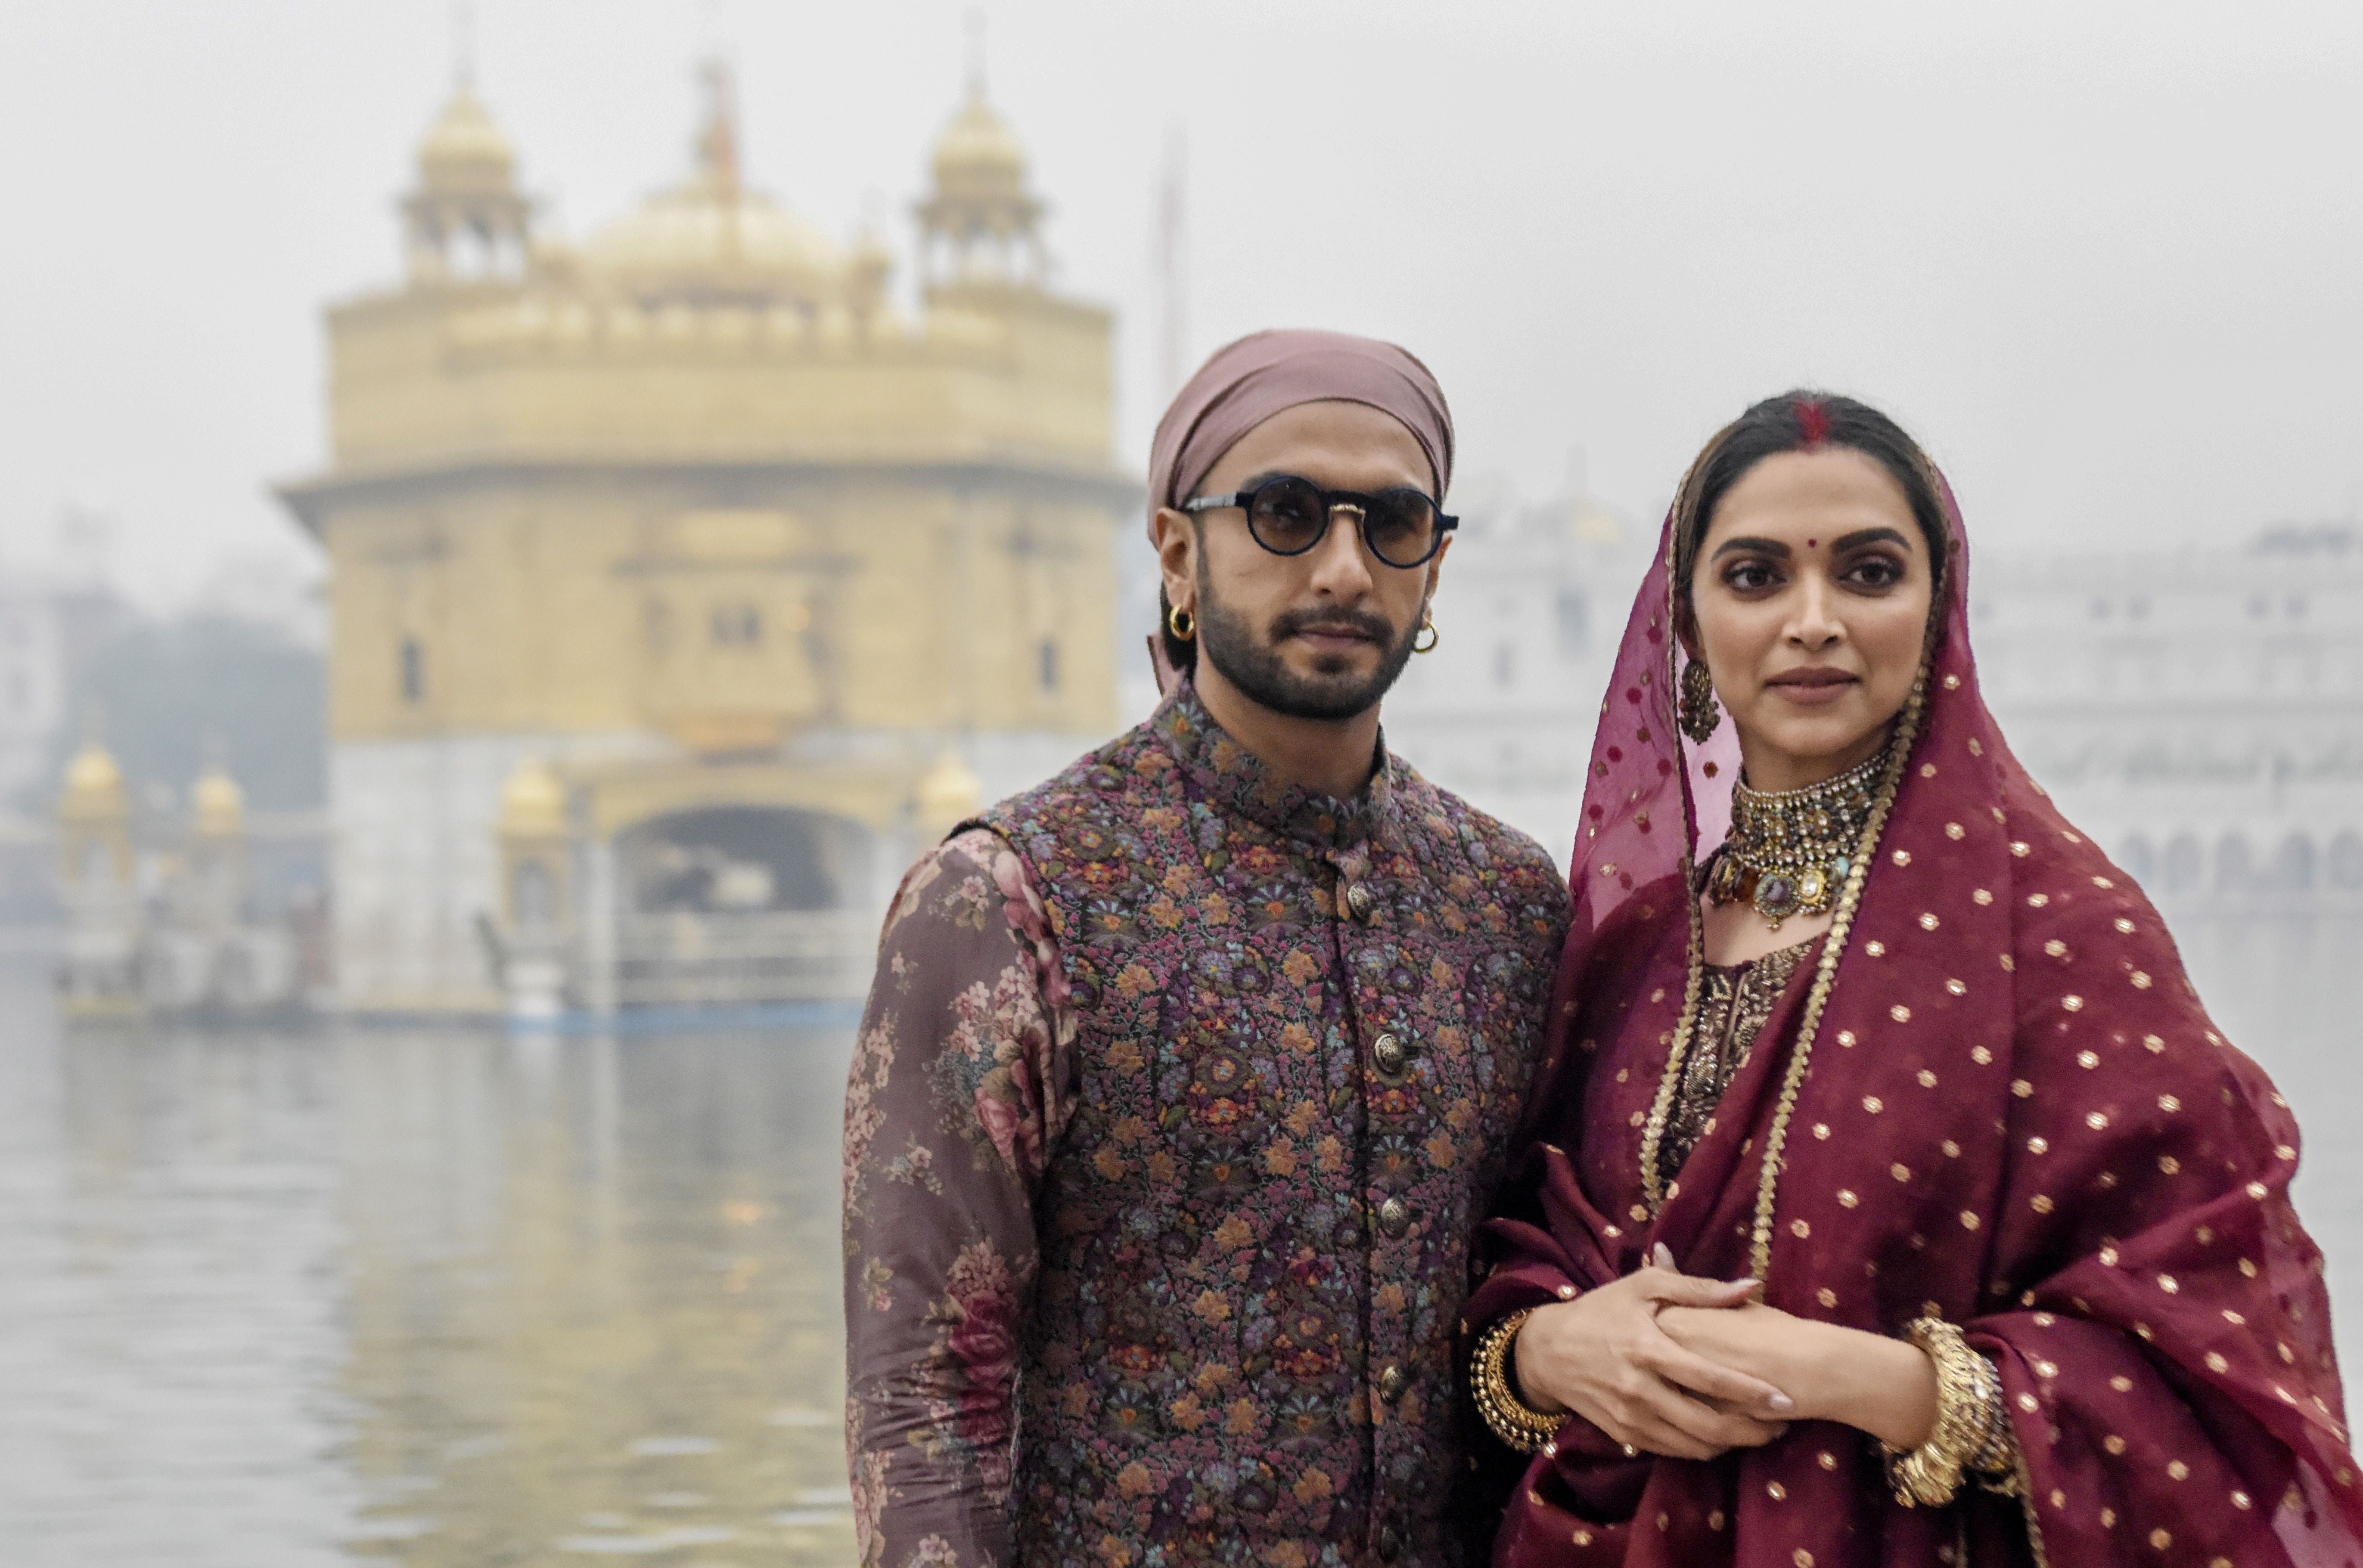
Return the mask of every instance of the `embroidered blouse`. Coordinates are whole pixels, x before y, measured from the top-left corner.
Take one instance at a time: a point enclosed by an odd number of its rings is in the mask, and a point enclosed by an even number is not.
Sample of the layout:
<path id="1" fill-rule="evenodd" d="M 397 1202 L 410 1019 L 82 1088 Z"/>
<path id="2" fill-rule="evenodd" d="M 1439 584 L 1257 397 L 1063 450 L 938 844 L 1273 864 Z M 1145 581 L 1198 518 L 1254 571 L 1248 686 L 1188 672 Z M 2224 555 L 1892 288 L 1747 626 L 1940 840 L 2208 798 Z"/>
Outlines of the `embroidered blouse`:
<path id="1" fill-rule="evenodd" d="M 1685 1057 L 1681 1079 L 1658 1148 L 1660 1180 L 1670 1187 L 1735 1076 L 1746 1063 L 1757 1037 L 1804 959 L 1819 950 L 1819 938 L 1781 948 L 1743 964 L 1704 966 L 1693 1045 Z"/>

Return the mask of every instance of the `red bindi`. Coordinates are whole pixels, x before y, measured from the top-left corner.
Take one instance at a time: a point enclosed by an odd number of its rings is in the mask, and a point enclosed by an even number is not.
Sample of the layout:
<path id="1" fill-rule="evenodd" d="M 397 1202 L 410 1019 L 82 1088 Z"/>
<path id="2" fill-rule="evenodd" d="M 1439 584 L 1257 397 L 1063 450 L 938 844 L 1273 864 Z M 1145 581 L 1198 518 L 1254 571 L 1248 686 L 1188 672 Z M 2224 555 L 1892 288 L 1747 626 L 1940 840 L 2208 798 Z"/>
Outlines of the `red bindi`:
<path id="1" fill-rule="evenodd" d="M 1818 543 L 1816 539 L 1808 538 L 1808 548 L 1816 547 Z"/>

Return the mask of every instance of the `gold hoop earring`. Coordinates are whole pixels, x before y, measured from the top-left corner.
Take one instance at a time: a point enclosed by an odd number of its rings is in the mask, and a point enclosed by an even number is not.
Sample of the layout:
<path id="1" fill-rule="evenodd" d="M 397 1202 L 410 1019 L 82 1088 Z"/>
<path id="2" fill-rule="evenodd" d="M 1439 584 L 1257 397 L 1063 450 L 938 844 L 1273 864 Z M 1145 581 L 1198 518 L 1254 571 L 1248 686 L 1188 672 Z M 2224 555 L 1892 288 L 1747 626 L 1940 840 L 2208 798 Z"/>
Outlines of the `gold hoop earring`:
<path id="1" fill-rule="evenodd" d="M 1693 659 L 1687 666 L 1682 675 L 1678 720 L 1682 732 L 1696 744 L 1703 745 L 1712 738 L 1721 721 L 1721 711 L 1716 702 L 1710 672 L 1703 661 Z"/>
<path id="2" fill-rule="evenodd" d="M 1195 629 L 1195 616 L 1187 609 L 1177 606 L 1170 609 L 1167 623 L 1169 632 L 1177 640 L 1186 642 L 1193 639 Z"/>
<path id="3" fill-rule="evenodd" d="M 1412 645 L 1412 652 L 1424 655 L 1433 650 L 1441 639 L 1431 616 L 1424 617 L 1422 624 Z M 1424 635 L 1425 641 L 1420 640 Z"/>

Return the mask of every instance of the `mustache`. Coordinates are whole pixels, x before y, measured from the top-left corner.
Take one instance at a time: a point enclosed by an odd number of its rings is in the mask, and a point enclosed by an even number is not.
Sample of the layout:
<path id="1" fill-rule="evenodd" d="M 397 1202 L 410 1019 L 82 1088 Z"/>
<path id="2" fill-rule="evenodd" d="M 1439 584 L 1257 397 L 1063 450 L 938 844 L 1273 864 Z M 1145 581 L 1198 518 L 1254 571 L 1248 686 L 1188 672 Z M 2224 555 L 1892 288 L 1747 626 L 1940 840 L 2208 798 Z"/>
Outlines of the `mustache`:
<path id="1" fill-rule="evenodd" d="M 1270 637 L 1276 642 L 1309 630 L 1350 630 L 1368 638 L 1382 647 L 1392 646 L 1399 635 L 1392 624 L 1373 611 L 1333 608 L 1286 612 L 1276 617 L 1270 625 Z"/>

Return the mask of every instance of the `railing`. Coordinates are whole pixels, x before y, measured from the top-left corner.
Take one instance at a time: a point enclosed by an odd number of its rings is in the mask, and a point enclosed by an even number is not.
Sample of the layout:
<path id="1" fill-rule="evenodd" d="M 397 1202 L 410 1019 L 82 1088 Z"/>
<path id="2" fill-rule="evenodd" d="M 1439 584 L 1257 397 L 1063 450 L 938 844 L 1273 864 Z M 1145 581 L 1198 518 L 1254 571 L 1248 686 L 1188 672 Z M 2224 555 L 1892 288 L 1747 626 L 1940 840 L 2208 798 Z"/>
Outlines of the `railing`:
<path id="1" fill-rule="evenodd" d="M 618 922 L 615 997 L 620 1006 L 705 1006 L 859 998 L 866 991 L 874 960 L 878 917 L 868 911 L 631 914 Z"/>

